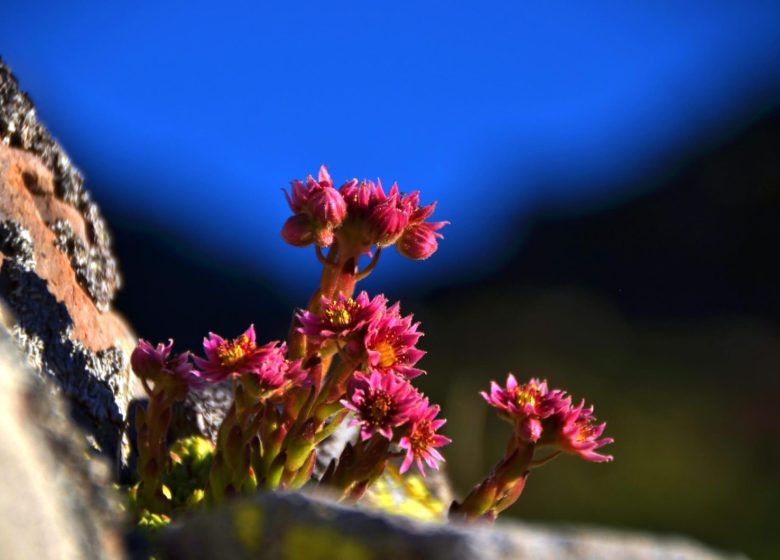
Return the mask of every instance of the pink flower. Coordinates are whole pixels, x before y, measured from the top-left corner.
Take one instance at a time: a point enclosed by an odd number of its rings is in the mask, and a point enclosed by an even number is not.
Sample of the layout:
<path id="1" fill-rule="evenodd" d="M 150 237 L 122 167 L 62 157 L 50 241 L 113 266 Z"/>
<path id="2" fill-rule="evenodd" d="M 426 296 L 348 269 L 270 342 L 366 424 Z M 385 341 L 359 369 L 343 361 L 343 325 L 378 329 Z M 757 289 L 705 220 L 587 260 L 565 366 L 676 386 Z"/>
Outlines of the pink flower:
<path id="1" fill-rule="evenodd" d="M 307 311 L 301 311 L 296 316 L 300 326 L 297 330 L 301 333 L 319 340 L 336 338 L 347 339 L 375 320 L 384 310 L 388 301 L 381 293 L 370 300 L 366 292 L 362 290 L 356 298 L 347 297 L 340 293 L 335 299 L 322 298 L 321 307 L 321 312 L 317 314 Z"/>
<path id="2" fill-rule="evenodd" d="M 286 358 L 287 348 L 285 342 L 278 346 L 278 342 L 274 341 L 269 343 L 258 349 L 252 360 L 252 364 L 247 371 L 243 372 L 242 379 L 249 377 L 263 392 L 277 389 L 286 384 L 288 380 L 289 364 Z"/>
<path id="3" fill-rule="evenodd" d="M 194 361 L 201 370 L 201 376 L 211 382 L 216 382 L 264 367 L 263 363 L 269 353 L 273 354 L 276 342 L 270 343 L 262 347 L 258 348 L 256 344 L 256 337 L 253 324 L 240 336 L 232 340 L 225 339 L 214 333 L 209 333 L 208 337 L 204 338 L 203 345 L 206 358 L 195 357 Z"/>
<path id="4" fill-rule="evenodd" d="M 177 380 L 191 386 L 199 385 L 202 381 L 198 373 L 193 368 L 189 360 L 190 354 L 186 352 L 171 357 L 173 341 L 169 340 L 167 345 L 160 343 L 155 347 L 143 339 L 139 339 L 138 344 L 131 356 L 131 363 L 133 370 L 141 379 L 152 381 L 156 383 L 165 380 Z"/>
<path id="5" fill-rule="evenodd" d="M 593 414 L 593 406 L 586 408 L 584 399 L 577 407 L 570 406 L 558 412 L 549 419 L 549 430 L 554 434 L 552 438 L 561 450 L 574 454 L 588 461 L 597 462 L 607 462 L 613 460 L 613 456 L 596 453 L 595 450 L 614 442 L 613 438 L 600 438 L 604 431 L 606 423 L 596 424 L 596 419 Z"/>
<path id="6" fill-rule="evenodd" d="M 534 378 L 524 385 L 518 384 L 514 376 L 510 373 L 507 377 L 506 388 L 503 388 L 496 383 L 491 381 L 491 393 L 481 392 L 482 397 L 492 406 L 498 409 L 503 416 L 515 424 L 518 436 L 525 441 L 536 442 L 541 438 L 543 425 L 541 421 L 567 406 L 569 402 L 560 390 L 549 391 L 546 382 Z"/>
<path id="7" fill-rule="evenodd" d="M 162 343 L 158 343 L 156 347 L 152 345 L 144 339 L 139 339 L 138 344 L 131 356 L 131 361 L 132 369 L 139 378 L 154 380 L 158 377 L 161 371 L 165 366 L 173 345 L 173 340 L 169 340 L 167 346 Z"/>
<path id="8" fill-rule="evenodd" d="M 344 406 L 356 414 L 351 424 L 359 424 L 361 428 L 361 440 L 367 440 L 377 433 L 392 441 L 393 437 L 393 428 L 400 426 L 409 420 L 410 415 L 419 404 L 421 397 L 408 381 L 395 375 L 386 375 L 372 370 L 369 376 L 362 373 L 356 373 L 350 382 L 348 394 L 350 398 L 339 401 Z"/>
<path id="9" fill-rule="evenodd" d="M 287 364 L 287 368 L 285 373 L 285 377 L 292 387 L 303 388 L 307 388 L 313 386 L 313 381 L 310 370 L 303 367 L 302 360 L 296 360 Z"/>
<path id="10" fill-rule="evenodd" d="M 449 438 L 435 432 L 446 423 L 445 419 L 434 420 L 440 410 L 439 405 L 429 406 L 426 398 L 418 406 L 414 412 L 410 421 L 407 434 L 400 439 L 399 447 L 406 450 L 406 455 L 400 469 L 400 473 L 404 474 L 414 462 L 422 476 L 425 476 L 423 461 L 432 469 L 438 470 L 438 463 L 445 460 L 436 449 L 451 442 Z"/>
<path id="11" fill-rule="evenodd" d="M 368 326 L 368 331 L 364 339 L 365 348 L 368 356 L 367 360 L 370 367 L 382 373 L 394 373 L 410 379 L 425 373 L 423 370 L 413 367 L 426 353 L 415 346 L 423 333 L 418 332 L 419 322 L 412 324 L 413 316 L 400 317 L 400 305 L 398 301 L 376 320 Z"/>

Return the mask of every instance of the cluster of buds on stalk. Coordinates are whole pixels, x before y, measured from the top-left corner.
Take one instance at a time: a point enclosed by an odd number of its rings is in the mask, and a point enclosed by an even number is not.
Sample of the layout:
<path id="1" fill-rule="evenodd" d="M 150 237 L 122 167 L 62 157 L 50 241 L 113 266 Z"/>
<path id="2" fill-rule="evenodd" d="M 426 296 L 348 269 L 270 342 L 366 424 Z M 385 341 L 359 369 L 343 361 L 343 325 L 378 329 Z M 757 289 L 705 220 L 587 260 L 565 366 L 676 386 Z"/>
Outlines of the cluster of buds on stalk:
<path id="1" fill-rule="evenodd" d="M 141 339 L 131 356 L 132 368 L 140 380 L 148 396 L 148 407 L 136 409 L 135 421 L 138 455 L 137 459 L 139 482 L 134 490 L 139 508 L 155 513 L 168 513 L 171 508 L 171 492 L 163 483 L 163 475 L 168 469 L 170 460 L 167 448 L 166 438 L 172 415 L 172 407 L 174 402 L 185 398 L 189 389 L 202 383 L 199 372 L 194 370 L 188 352 L 171 356 L 173 341 L 155 346 Z"/>
<path id="2" fill-rule="evenodd" d="M 419 191 L 404 195 L 394 183 L 386 194 L 380 180 L 373 181 L 351 179 L 336 189 L 327 168 L 322 166 L 316 181 L 311 175 L 305 181 L 297 180 L 291 182 L 291 192 L 285 194 L 293 215 L 284 223 L 281 236 L 291 245 L 301 247 L 314 244 L 319 258 L 327 265 L 338 270 L 330 282 L 323 282 L 323 295 L 333 297 L 339 289 L 345 293 L 351 293 L 355 281 L 363 275 L 355 272 L 358 257 L 371 253 L 375 246 L 375 256 L 385 247 L 395 245 L 400 254 L 415 260 L 428 259 L 437 249 L 441 234 L 437 232 L 449 222 L 426 222 L 434 211 L 436 204 L 420 206 Z M 344 271 L 344 277 L 338 278 L 338 271 Z M 326 257 L 322 252 L 325 247 L 329 250 Z M 351 276 L 352 286 L 347 284 Z M 376 265 L 374 260 L 368 267 Z"/>
<path id="3" fill-rule="evenodd" d="M 512 424 L 513 430 L 503 458 L 483 481 L 475 487 L 463 501 L 452 503 L 449 514 L 450 519 L 470 521 L 479 520 L 494 520 L 500 513 L 517 501 L 523 490 L 530 471 L 549 462 L 562 453 L 570 453 L 590 462 L 607 462 L 613 460 L 613 456 L 597 453 L 598 448 L 613 442 L 613 438 L 602 438 L 606 423 L 597 424 L 592 405 L 586 408 L 584 400 L 575 405 L 571 397 L 559 389 L 548 390 L 547 382 L 533 379 L 524 384 L 519 384 L 513 375 L 509 373 L 505 388 L 492 381 L 489 393 L 481 392 L 483 399 L 498 411 L 500 417 Z"/>
<path id="4" fill-rule="evenodd" d="M 315 487 L 348 501 L 358 501 L 396 458 L 400 475 L 415 466 L 422 476 L 445 460 L 438 450 L 451 441 L 440 432 L 446 421 L 439 417 L 440 409 L 414 385 L 414 380 L 425 373 L 417 364 L 426 353 L 417 347 L 423 334 L 411 315 L 402 315 L 400 303 L 390 303 L 384 295 L 369 296 L 364 290 L 355 295 L 355 285 L 375 268 L 382 249 L 393 244 L 406 257 L 425 260 L 437 250 L 440 229 L 448 222 L 428 222 L 436 203 L 422 207 L 418 192 L 403 194 L 395 183 L 386 194 L 380 182 L 350 180 L 337 189 L 323 166 L 317 180 L 293 181 L 287 199 L 293 214 L 282 227 L 282 237 L 293 246 L 314 245 L 316 257 L 323 267 L 320 283 L 305 309 L 295 311 L 287 340 L 258 344 L 253 325 L 233 339 L 211 333 L 203 340 L 203 356 L 171 355 L 172 342 L 154 346 L 141 339 L 131 361 L 149 396 L 149 405 L 136 413 L 139 482 L 134 490 L 137 505 L 151 516 L 166 515 L 195 504 L 217 505 L 227 498 L 256 491 Z M 515 426 L 506 456 L 493 471 L 463 502 L 451 505 L 451 519 L 491 519 L 518 498 L 529 470 L 565 450 L 589 460 L 609 460 L 593 451 L 612 440 L 599 439 L 604 427 L 595 425 L 591 409 L 573 405 L 570 397 L 536 380 L 520 386 L 510 374 L 506 389 L 494 384 L 485 399 Z M 180 442 L 170 452 L 166 446 L 172 404 L 205 384 L 231 383 L 234 399 L 220 427 L 208 463 L 199 444 Z M 357 428 L 355 436 L 318 478 L 313 476 L 319 445 L 344 423 Z M 199 451 L 187 460 L 199 474 L 208 470 L 200 489 L 191 481 L 184 490 L 167 488 L 164 481 L 182 478 L 183 453 L 191 448 Z M 535 450 L 546 447 L 555 448 L 545 459 L 534 457 Z M 364 269 L 359 270 L 360 257 L 371 257 Z"/>

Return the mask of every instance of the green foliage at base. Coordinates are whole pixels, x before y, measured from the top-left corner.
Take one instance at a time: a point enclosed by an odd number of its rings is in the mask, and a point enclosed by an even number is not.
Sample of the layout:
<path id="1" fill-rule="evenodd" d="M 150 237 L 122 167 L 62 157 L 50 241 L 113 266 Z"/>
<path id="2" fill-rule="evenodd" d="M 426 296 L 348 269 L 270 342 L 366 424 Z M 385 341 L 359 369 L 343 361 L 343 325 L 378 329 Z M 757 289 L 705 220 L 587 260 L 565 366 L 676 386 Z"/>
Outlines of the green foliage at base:
<path id="1" fill-rule="evenodd" d="M 414 474 L 400 475 L 395 467 L 389 465 L 384 473 L 368 490 L 361 503 L 371 508 L 378 509 L 390 514 L 403 516 L 418 520 L 436 522 L 445 522 L 446 508 L 445 504 L 432 493 L 421 476 Z"/>

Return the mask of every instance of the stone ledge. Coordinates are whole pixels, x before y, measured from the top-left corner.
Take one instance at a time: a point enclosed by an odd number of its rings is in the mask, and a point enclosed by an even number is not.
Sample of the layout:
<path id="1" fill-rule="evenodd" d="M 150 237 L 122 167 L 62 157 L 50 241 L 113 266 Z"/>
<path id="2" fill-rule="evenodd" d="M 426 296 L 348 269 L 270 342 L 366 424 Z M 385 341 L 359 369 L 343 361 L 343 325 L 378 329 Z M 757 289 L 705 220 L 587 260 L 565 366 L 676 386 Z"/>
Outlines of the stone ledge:
<path id="1" fill-rule="evenodd" d="M 161 538 L 162 555 L 167 558 L 238 559 L 252 558 L 317 560 L 328 558 L 348 560 L 382 560 L 439 558 L 457 560 L 485 559 L 548 560 L 616 559 L 625 560 L 717 560 L 745 558 L 739 555 L 718 553 L 688 538 L 580 527 L 554 527 L 511 522 L 499 523 L 493 527 L 468 527 L 445 524 L 425 524 L 378 512 L 346 507 L 339 504 L 294 493 L 277 493 L 260 495 L 232 503 L 220 510 L 191 516 L 166 529 Z"/>

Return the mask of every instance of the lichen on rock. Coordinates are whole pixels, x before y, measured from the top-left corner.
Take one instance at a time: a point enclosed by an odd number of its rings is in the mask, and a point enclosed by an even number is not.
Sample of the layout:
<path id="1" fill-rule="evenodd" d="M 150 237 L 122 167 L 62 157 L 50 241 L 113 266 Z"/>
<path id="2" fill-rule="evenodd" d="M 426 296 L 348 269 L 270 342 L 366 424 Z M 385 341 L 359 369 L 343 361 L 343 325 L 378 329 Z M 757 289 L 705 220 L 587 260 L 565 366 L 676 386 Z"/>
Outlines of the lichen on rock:
<path id="1" fill-rule="evenodd" d="M 18 82 L 0 58 L 0 143 L 36 155 L 53 174 L 55 193 L 59 199 L 77 209 L 84 219 L 89 240 L 89 266 L 94 272 L 82 280 L 82 284 L 101 310 L 107 310 L 122 282 L 111 247 L 111 239 L 101 212 L 84 187 L 84 179 L 62 149 L 38 120 L 36 111 L 30 98 L 18 89 Z"/>
<path id="2" fill-rule="evenodd" d="M 18 88 L 17 81 L 0 59 L 0 301 L 5 304 L 4 324 L 38 375 L 54 383 L 70 401 L 72 415 L 86 431 L 94 446 L 113 458 L 118 450 L 122 461 L 126 459 L 128 449 L 122 445 L 122 434 L 133 381 L 129 366 L 129 356 L 134 340 L 128 325 L 109 308 L 121 281 L 105 221 L 84 187 L 83 178 L 63 150 L 39 121 L 31 99 Z"/>

